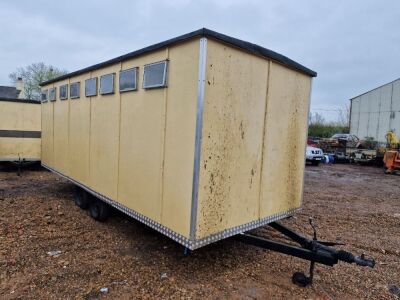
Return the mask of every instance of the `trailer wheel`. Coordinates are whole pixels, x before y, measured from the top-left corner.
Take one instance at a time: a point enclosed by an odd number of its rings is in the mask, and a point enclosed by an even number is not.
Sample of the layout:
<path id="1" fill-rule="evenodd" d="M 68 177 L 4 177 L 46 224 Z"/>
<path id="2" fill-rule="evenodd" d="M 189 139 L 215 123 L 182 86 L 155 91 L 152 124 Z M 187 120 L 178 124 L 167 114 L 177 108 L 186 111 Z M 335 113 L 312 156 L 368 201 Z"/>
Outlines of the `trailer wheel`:
<path id="1" fill-rule="evenodd" d="M 90 214 L 92 218 L 98 221 L 105 221 L 109 216 L 110 212 L 110 208 L 107 204 L 100 200 L 95 200 L 91 202 L 89 208 Z"/>
<path id="2" fill-rule="evenodd" d="M 86 191 L 81 188 L 77 187 L 74 197 L 74 201 L 77 206 L 83 209 L 89 208 L 88 207 L 90 203 L 90 195 Z"/>

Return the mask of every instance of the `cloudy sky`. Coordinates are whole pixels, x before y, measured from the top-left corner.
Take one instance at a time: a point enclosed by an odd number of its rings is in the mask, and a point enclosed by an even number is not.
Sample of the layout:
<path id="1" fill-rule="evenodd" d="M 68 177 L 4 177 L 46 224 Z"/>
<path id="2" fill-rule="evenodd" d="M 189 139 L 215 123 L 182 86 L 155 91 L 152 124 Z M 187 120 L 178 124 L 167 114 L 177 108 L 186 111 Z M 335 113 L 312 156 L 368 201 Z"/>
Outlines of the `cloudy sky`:
<path id="1" fill-rule="evenodd" d="M 334 120 L 337 116 L 337 110 L 343 108 L 351 97 L 400 77 L 400 1 L 345 0 L 327 1 L 317 0 L 297 1 L 218 0 L 214 1 L 176 0 L 147 1 L 112 0 L 49 1 L 39 0 L 1 0 L 0 5 L 0 85 L 11 85 L 8 74 L 16 69 L 34 62 L 42 62 L 73 71 L 194 30 L 204 27 L 263 46 L 287 56 L 318 72 L 318 76 L 313 82 L 312 111 L 321 113 L 328 119 Z"/>

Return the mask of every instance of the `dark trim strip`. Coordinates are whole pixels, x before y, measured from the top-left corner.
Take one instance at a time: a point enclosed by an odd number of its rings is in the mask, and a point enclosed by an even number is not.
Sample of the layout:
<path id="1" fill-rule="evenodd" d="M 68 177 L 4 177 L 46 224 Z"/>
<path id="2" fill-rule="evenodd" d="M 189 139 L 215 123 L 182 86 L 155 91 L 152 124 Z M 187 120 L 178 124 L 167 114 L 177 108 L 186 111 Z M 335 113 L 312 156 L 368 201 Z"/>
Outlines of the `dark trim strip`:
<path id="1" fill-rule="evenodd" d="M 27 104 L 40 104 L 42 103 L 38 100 L 26 99 L 4 98 L 0 98 L 0 101 L 5 102 L 15 102 L 23 104 L 29 103 Z"/>
<path id="2" fill-rule="evenodd" d="M 255 44 L 254 44 L 238 39 L 204 28 L 198 30 L 152 45 L 124 55 L 108 60 L 104 62 L 87 67 L 79 70 L 41 83 L 40 86 L 46 85 L 66 79 L 108 66 L 157 50 L 164 48 L 171 45 L 191 39 L 195 37 L 207 37 L 216 39 L 251 53 L 257 55 L 276 61 L 288 67 L 299 71 L 312 77 L 316 77 L 317 73 L 283 55 Z"/>
<path id="3" fill-rule="evenodd" d="M 41 138 L 41 131 L 33 131 L 15 130 L 0 130 L 0 137 L 7 138 Z"/>

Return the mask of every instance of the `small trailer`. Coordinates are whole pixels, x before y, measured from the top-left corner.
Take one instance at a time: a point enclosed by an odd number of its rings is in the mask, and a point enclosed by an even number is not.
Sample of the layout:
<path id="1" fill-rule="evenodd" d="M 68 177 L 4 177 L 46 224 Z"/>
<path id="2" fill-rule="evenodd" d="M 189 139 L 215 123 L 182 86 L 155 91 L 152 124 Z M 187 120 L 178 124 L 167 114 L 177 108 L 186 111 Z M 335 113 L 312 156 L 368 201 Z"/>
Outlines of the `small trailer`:
<path id="1" fill-rule="evenodd" d="M 40 161 L 41 155 L 41 107 L 39 101 L 19 99 L 0 98 L 0 161 L 18 163 L 19 165 L 30 162 Z"/>
<path id="2" fill-rule="evenodd" d="M 42 83 L 42 166 L 71 181 L 79 187 L 75 201 L 78 206 L 89 209 L 92 217 L 103 221 L 107 216 L 108 204 L 167 236 L 191 250 L 250 230 L 290 216 L 301 209 L 305 153 L 312 78 L 316 76 L 315 72 L 284 56 L 259 46 L 206 29 L 195 31 Z M 291 254 L 308 259 L 319 256 L 313 249 L 307 254 Z M 327 263 L 331 264 L 338 259 L 334 257 Z M 241 241 L 250 241 L 247 234 Z"/>

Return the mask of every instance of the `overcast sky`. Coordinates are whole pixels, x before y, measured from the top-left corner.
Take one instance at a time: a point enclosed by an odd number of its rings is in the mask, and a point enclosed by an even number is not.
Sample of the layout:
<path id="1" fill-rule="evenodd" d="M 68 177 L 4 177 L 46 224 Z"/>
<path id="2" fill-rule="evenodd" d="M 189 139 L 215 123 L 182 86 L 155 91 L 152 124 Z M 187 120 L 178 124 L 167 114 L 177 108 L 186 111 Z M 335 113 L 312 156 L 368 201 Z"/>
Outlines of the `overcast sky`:
<path id="1" fill-rule="evenodd" d="M 312 111 L 322 113 L 328 119 L 336 119 L 336 110 L 342 108 L 351 97 L 400 77 L 400 0 L 372 1 L 368 0 L 350 1 L 324 1 L 320 0 L 294 1 L 218 0 L 214 1 L 168 0 L 163 1 L 95 0 L 87 1 L 1 0 L 0 5 L 0 85 L 11 85 L 8 75 L 18 67 L 22 67 L 34 62 L 44 62 L 71 71 L 79 69 L 197 29 L 204 27 L 260 45 L 285 55 L 318 72 L 318 77 L 313 81 Z"/>

